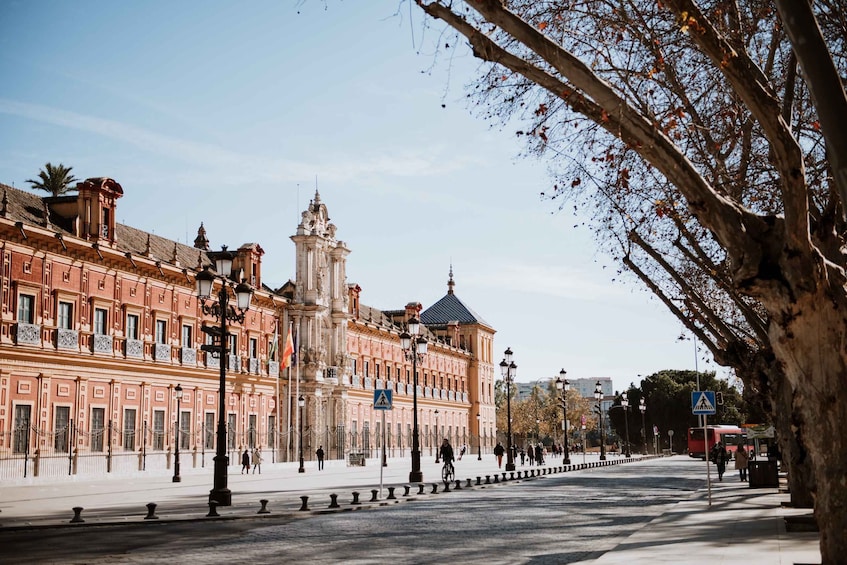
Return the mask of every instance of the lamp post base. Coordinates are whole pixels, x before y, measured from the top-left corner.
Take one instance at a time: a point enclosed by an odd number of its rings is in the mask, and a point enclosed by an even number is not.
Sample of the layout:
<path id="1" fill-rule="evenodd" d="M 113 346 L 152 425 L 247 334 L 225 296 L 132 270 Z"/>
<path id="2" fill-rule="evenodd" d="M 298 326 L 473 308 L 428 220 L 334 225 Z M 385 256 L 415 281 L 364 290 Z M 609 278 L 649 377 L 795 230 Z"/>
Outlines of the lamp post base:
<path id="1" fill-rule="evenodd" d="M 514 463 L 507 463 L 505 469 L 507 471 L 515 471 L 516 468 Z"/>
<path id="2" fill-rule="evenodd" d="M 571 465 L 571 461 L 569 457 L 565 457 L 563 461 L 563 464 L 566 465 Z"/>
<path id="3" fill-rule="evenodd" d="M 298 473 L 305 473 L 304 460 L 301 456 L 299 463 Z"/>
<path id="4" fill-rule="evenodd" d="M 220 489 L 219 490 L 213 489 L 210 492 L 209 498 L 209 502 L 215 502 L 219 506 L 231 506 L 231 492 L 228 488 Z"/>
<path id="5" fill-rule="evenodd" d="M 412 468 L 409 475 L 409 483 L 418 483 L 423 482 L 423 476 L 420 465 L 420 451 L 412 451 Z"/>

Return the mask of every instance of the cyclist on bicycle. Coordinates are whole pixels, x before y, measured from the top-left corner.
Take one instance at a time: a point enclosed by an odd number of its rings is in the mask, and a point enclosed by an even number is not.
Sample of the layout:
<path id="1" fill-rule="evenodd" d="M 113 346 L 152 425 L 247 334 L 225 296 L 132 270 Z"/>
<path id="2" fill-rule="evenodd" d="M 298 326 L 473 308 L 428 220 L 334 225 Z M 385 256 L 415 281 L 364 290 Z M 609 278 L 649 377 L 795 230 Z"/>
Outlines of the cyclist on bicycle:
<path id="1" fill-rule="evenodd" d="M 448 440 L 445 438 L 440 448 L 440 456 L 444 463 L 445 468 L 449 465 L 450 469 L 453 467 L 454 455 L 453 449 Z"/>

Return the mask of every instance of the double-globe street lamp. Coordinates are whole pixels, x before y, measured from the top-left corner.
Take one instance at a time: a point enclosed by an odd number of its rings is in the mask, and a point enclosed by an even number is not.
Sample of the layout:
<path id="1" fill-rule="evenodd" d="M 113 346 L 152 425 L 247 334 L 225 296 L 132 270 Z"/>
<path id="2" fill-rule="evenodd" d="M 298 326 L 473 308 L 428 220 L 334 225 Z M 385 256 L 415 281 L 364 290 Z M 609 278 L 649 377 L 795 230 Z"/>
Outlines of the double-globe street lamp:
<path id="1" fill-rule="evenodd" d="M 603 427 L 602 406 L 603 393 L 602 386 L 599 380 L 597 380 L 595 388 L 594 395 L 597 402 L 597 407 L 596 407 L 599 419 L 600 443 L 600 460 L 606 460 L 605 443 L 605 436 Z"/>
<path id="2" fill-rule="evenodd" d="M 216 454 L 214 458 L 214 469 L 213 488 L 210 492 L 209 499 L 210 504 L 214 502 L 219 506 L 231 506 L 231 493 L 227 485 L 227 470 L 229 459 L 226 452 L 227 438 L 225 397 L 226 393 L 226 372 L 229 334 L 227 330 L 227 321 L 243 323 L 246 313 L 250 306 L 253 289 L 243 281 L 237 284 L 231 278 L 232 266 L 234 255 L 223 245 L 221 252 L 209 253 L 215 262 L 215 272 L 208 267 L 196 275 L 197 296 L 201 301 L 202 312 L 219 320 L 220 326 L 202 326 L 201 330 L 213 338 L 213 344 L 202 344 L 201 349 L 218 357 L 220 370 L 219 383 L 219 397 L 216 448 Z M 215 300 L 210 300 L 216 278 L 221 283 Z M 229 288 L 233 290 L 236 300 L 235 307 L 229 305 Z"/>
<path id="3" fill-rule="evenodd" d="M 646 406 L 645 398 L 641 397 L 639 405 L 639 409 L 641 413 L 642 421 L 642 455 L 647 455 L 646 436 L 645 418 Z"/>
<path id="4" fill-rule="evenodd" d="M 175 393 L 177 405 L 175 424 L 175 446 L 174 453 L 175 457 L 174 462 L 174 474 L 171 482 L 181 482 L 180 469 L 180 455 L 179 451 L 180 443 L 180 420 L 181 400 L 183 396 L 183 389 L 179 383 L 175 388 Z"/>
<path id="5" fill-rule="evenodd" d="M 512 360 L 513 353 L 509 347 L 504 353 L 504 359 L 500 362 L 501 374 L 506 385 L 507 399 L 507 458 L 506 471 L 515 471 L 515 466 L 513 452 L 512 427 L 512 423 L 510 405 L 510 401 L 512 394 L 512 384 L 516 375 L 516 370 L 517 366 Z"/>
<path id="6" fill-rule="evenodd" d="M 568 436 L 567 403 L 567 394 L 570 388 L 570 384 L 566 377 L 566 371 L 561 369 L 559 378 L 556 379 L 556 387 L 561 393 L 561 398 L 563 410 L 563 427 L 564 444 L 563 446 L 564 454 L 563 465 L 570 465 L 571 463 L 569 455 Z"/>
<path id="7" fill-rule="evenodd" d="M 423 358 L 427 351 L 427 340 L 420 335 L 420 321 L 413 316 L 407 323 L 407 330 L 400 334 L 401 345 L 407 360 L 412 361 L 413 383 L 413 418 L 412 461 L 409 482 L 423 482 L 423 476 L 421 471 L 417 398 L 418 382 L 417 365 Z"/>
<path id="8" fill-rule="evenodd" d="M 624 411 L 625 427 L 625 436 L 626 442 L 625 455 L 627 458 L 631 458 L 631 451 L 629 442 L 628 427 L 628 421 L 629 403 L 627 393 L 623 392 L 621 396 L 621 405 Z"/>

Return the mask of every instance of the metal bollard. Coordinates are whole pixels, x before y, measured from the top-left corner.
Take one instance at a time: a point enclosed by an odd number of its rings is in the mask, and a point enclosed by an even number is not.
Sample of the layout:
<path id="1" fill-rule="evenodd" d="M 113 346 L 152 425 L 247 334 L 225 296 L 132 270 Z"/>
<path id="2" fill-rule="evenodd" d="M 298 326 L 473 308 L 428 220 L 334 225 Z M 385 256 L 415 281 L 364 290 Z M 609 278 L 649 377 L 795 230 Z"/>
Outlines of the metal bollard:
<path id="1" fill-rule="evenodd" d="M 515 480 L 515 472 L 511 472 L 510 475 L 509 480 Z"/>
<path id="2" fill-rule="evenodd" d="M 437 494 L 438 489 L 438 485 L 437 483 L 433 483 L 432 486 L 431 494 Z"/>
<path id="3" fill-rule="evenodd" d="M 485 485 L 486 484 L 491 484 L 491 477 L 490 475 L 486 475 Z"/>
<path id="4" fill-rule="evenodd" d="M 359 496 L 360 492 L 354 491 L 352 493 L 353 499 L 351 503 L 351 505 L 357 505 L 361 504 L 359 500 Z"/>
<path id="5" fill-rule="evenodd" d="M 387 500 L 397 499 L 396 498 L 394 494 L 395 488 L 396 487 L 391 486 L 387 488 L 389 493 L 386 499 Z"/>
<path id="6" fill-rule="evenodd" d="M 73 517 L 70 521 L 70 523 L 82 523 L 86 521 L 81 517 L 81 512 L 85 509 L 82 507 L 73 507 L 72 509 L 74 513 Z"/>
<path id="7" fill-rule="evenodd" d="M 472 483 L 472 478 L 468 477 L 467 479 L 466 488 L 470 488 L 473 486 Z M 477 484 L 479 484 L 478 482 Z"/>
<path id="8" fill-rule="evenodd" d="M 403 495 L 404 497 L 409 496 L 411 485 L 406 484 L 408 485 L 404 485 L 404 493 Z"/>
<path id="9" fill-rule="evenodd" d="M 302 501 L 302 504 L 299 510 L 300 511 L 307 511 L 309 510 L 308 506 L 308 502 L 309 496 L 305 495 L 301 496 L 300 497 Z"/>
<path id="10" fill-rule="evenodd" d="M 481 478 L 482 477 L 478 476 L 476 478 L 476 485 L 481 485 Z"/>
<path id="11" fill-rule="evenodd" d="M 461 483 L 463 482 L 459 479 L 458 478 L 455 482 L 454 490 L 461 490 L 462 488 Z"/>
<path id="12" fill-rule="evenodd" d="M 444 484 L 443 492 L 450 492 L 450 483 L 449 481 L 445 481 Z"/>
<path id="13" fill-rule="evenodd" d="M 494 481 L 492 481 L 496 484 L 500 482 L 498 474 L 494 474 Z"/>
<path id="14" fill-rule="evenodd" d="M 155 515 L 155 511 L 157 507 L 157 503 L 148 503 L 146 505 L 148 512 L 144 519 L 149 520 L 158 519 L 158 516 Z"/>
<path id="15" fill-rule="evenodd" d="M 257 514 L 264 514 L 269 513 L 271 512 L 267 509 L 267 505 L 269 501 L 266 499 L 260 499 L 261 508 L 258 510 Z"/>
<path id="16" fill-rule="evenodd" d="M 327 508 L 338 508 L 340 507 L 337 501 L 338 494 L 330 494 L 331 501 L 329 507 Z"/>
<path id="17" fill-rule="evenodd" d="M 378 490 L 376 489 L 372 489 L 371 492 L 371 497 L 370 502 L 374 502 L 378 501 Z"/>
<path id="18" fill-rule="evenodd" d="M 211 501 L 210 499 L 209 504 L 209 513 L 205 516 L 210 517 L 219 517 L 219 514 L 218 514 L 216 509 L 218 505 L 218 501 Z"/>
<path id="19" fill-rule="evenodd" d="M 418 493 L 419 495 L 424 494 L 425 484 L 421 483 L 418 484 L 419 489 Z"/>
<path id="20" fill-rule="evenodd" d="M 506 471 L 502 472 L 502 476 L 501 481 L 504 482 L 507 480 L 506 475 Z"/>

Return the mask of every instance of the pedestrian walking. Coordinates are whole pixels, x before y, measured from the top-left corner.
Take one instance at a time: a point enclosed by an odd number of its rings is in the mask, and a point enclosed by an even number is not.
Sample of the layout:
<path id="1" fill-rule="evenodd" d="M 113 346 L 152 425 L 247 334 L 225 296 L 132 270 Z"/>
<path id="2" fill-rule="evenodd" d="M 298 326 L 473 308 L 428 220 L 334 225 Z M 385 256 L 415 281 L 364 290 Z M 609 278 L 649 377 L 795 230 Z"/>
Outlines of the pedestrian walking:
<path id="1" fill-rule="evenodd" d="M 318 470 L 323 470 L 324 466 L 324 451 L 322 445 L 316 450 L 317 461 L 318 463 Z"/>
<path id="2" fill-rule="evenodd" d="M 459 455 L 458 460 L 461 460 L 466 451 L 467 447 L 467 445 L 465 444 L 463 444 L 460 450 L 460 454 Z"/>
<path id="3" fill-rule="evenodd" d="M 498 468 L 502 467 L 502 459 L 505 452 L 504 448 L 499 441 L 494 448 L 494 453 L 497 459 L 498 464 Z"/>
<path id="4" fill-rule="evenodd" d="M 528 462 L 530 466 L 533 466 L 535 461 L 534 456 L 534 449 L 532 445 L 530 444 L 527 448 L 527 450 Z"/>
<path id="5" fill-rule="evenodd" d="M 520 451 L 520 456 L 521 466 L 524 466 L 526 457 L 526 452 L 524 448 L 521 448 Z"/>
<path id="6" fill-rule="evenodd" d="M 242 465 L 241 473 L 244 474 L 245 470 L 249 475 L 250 469 L 250 455 L 246 447 L 241 457 L 241 461 Z"/>
<path id="7" fill-rule="evenodd" d="M 726 465 L 728 458 L 728 454 L 722 442 L 717 442 L 710 451 L 710 461 L 716 464 L 719 478 L 721 482 L 726 469 Z"/>
<path id="8" fill-rule="evenodd" d="M 748 457 L 746 449 L 743 444 L 738 444 L 735 456 L 735 469 L 739 471 L 740 481 L 745 482 L 747 481 Z"/>
<path id="9" fill-rule="evenodd" d="M 535 446 L 535 458 L 538 465 L 542 465 L 544 462 L 542 445 L 540 443 Z"/>
<path id="10" fill-rule="evenodd" d="M 253 451 L 252 458 L 253 471 L 254 475 L 258 469 L 260 475 L 261 473 L 261 469 L 262 457 L 260 448 L 256 447 Z"/>

